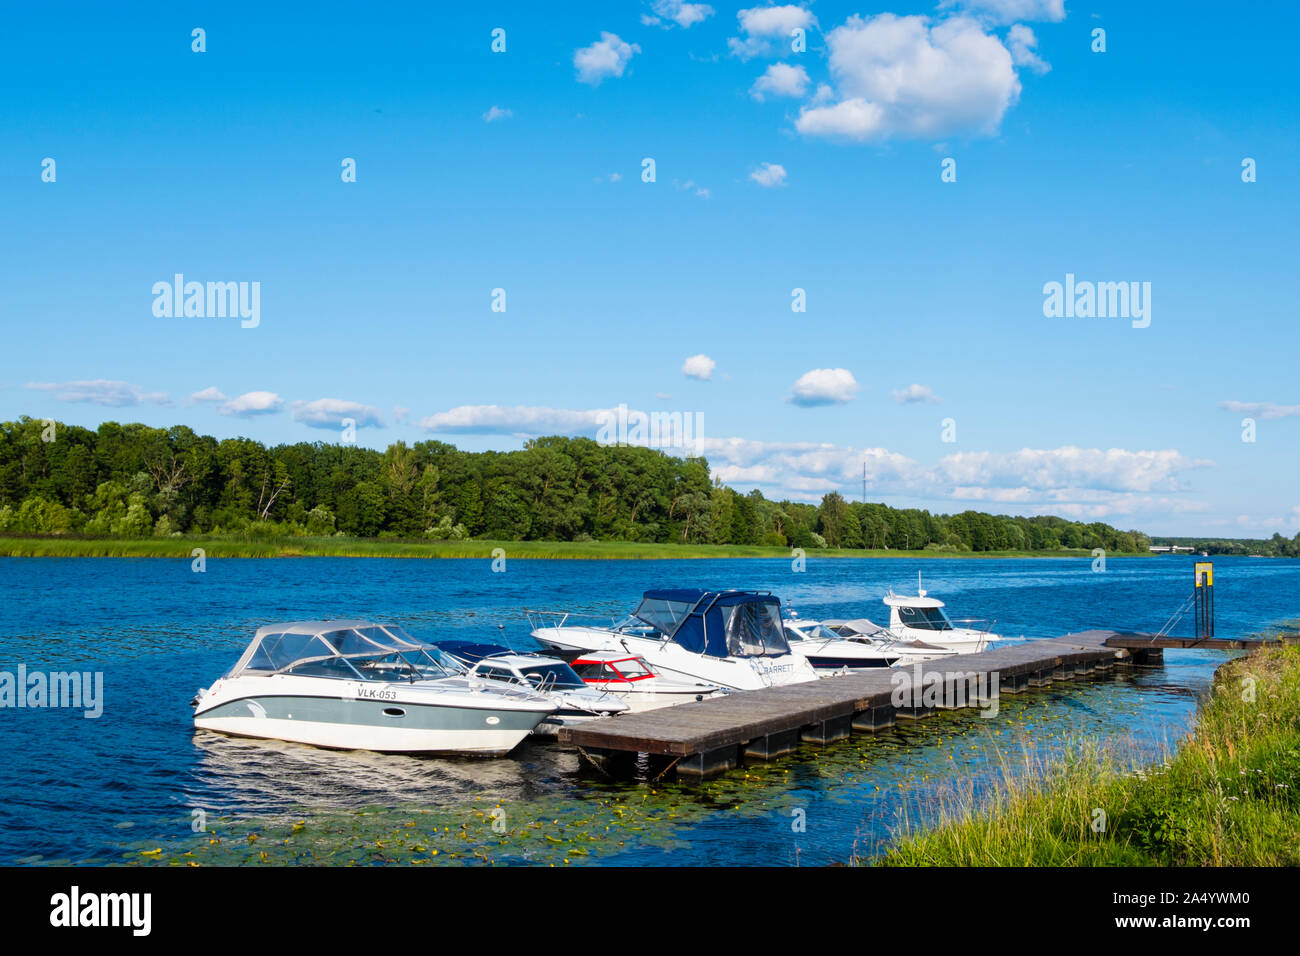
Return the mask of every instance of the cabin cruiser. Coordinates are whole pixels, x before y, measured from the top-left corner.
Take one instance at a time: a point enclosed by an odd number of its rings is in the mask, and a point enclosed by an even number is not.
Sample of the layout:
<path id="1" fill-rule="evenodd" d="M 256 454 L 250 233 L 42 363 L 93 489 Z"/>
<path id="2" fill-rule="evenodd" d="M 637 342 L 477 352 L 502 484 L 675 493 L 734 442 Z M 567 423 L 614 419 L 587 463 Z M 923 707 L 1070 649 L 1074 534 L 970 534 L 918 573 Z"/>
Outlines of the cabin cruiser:
<path id="1" fill-rule="evenodd" d="M 888 629 L 894 636 L 902 640 L 917 640 L 961 653 L 973 653 L 985 650 L 989 643 L 1001 640 L 1000 636 L 991 633 L 991 623 L 975 619 L 951 621 L 944 611 L 944 602 L 929 596 L 927 591 L 921 587 L 918 574 L 918 595 L 896 595 L 891 587 L 882 601 L 890 608 L 890 621 Z M 981 627 L 968 625 L 986 625 Z"/>
<path id="2" fill-rule="evenodd" d="M 900 655 L 890 653 L 884 644 L 872 641 L 847 639 L 822 622 L 798 619 L 793 613 L 785 622 L 785 633 L 793 653 L 805 657 L 820 675 L 827 676 L 867 669 L 890 667 L 896 663 Z"/>
<path id="3" fill-rule="evenodd" d="M 558 708 L 553 700 L 530 689 L 469 680 L 463 666 L 435 646 L 415 640 L 398 626 L 359 620 L 326 620 L 271 625 L 260 628 L 233 668 L 193 700 L 195 727 L 240 736 L 285 740 L 329 748 L 399 753 L 501 755 L 508 753 Z"/>
<path id="4" fill-rule="evenodd" d="M 644 658 L 621 651 L 595 651 L 579 655 L 571 664 L 575 673 L 589 685 L 618 696 L 628 704 L 630 712 L 641 712 L 723 695 L 727 692 L 716 685 L 673 679 L 656 672 Z"/>
<path id="5" fill-rule="evenodd" d="M 779 598 L 765 592 L 734 590 L 680 589 L 647 590 L 632 616 L 611 626 L 569 625 L 567 613 L 558 617 L 554 623 L 538 625 L 539 612 L 530 613 L 533 638 L 562 652 L 620 651 L 628 655 L 643 657 L 656 671 L 674 679 L 711 684 L 730 690 L 745 690 L 817 680 L 817 674 L 806 658 L 792 653 L 784 631 Z"/>
<path id="6" fill-rule="evenodd" d="M 544 718 L 533 731 L 537 736 L 555 736 L 559 728 L 628 711 L 631 705 L 618 695 L 609 693 L 604 689 L 590 686 L 564 661 L 554 657 L 515 651 L 500 645 L 447 640 L 438 642 L 438 647 L 467 667 L 467 676 L 473 681 L 487 682 L 492 685 L 513 685 L 530 690 L 553 701 L 556 706 L 555 712 Z"/>
<path id="7" fill-rule="evenodd" d="M 884 629 L 865 619 L 824 622 L 837 633 L 850 639 L 894 644 L 896 649 L 911 653 L 905 663 L 948 654 L 981 652 L 991 643 L 1001 641 L 1002 637 L 991 632 L 992 622 L 972 619 L 951 621 L 944 611 L 944 602 L 930 596 L 922 586 L 919 572 L 917 596 L 896 594 L 891 587 L 882 600 L 890 610 L 890 625 Z"/>

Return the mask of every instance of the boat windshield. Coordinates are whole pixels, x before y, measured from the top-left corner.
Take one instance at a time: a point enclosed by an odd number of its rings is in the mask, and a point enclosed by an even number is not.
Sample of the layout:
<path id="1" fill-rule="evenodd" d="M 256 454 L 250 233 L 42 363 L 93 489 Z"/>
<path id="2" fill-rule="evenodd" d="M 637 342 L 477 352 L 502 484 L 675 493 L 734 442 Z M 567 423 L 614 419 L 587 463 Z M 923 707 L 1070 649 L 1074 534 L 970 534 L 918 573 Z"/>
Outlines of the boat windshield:
<path id="1" fill-rule="evenodd" d="M 689 615 L 699 601 L 676 600 L 664 598 L 655 598 L 645 597 L 634 613 L 634 618 L 667 635 L 672 635 Z"/>
<path id="2" fill-rule="evenodd" d="M 397 626 L 362 624 L 330 627 L 327 623 L 319 627 L 300 624 L 262 629 L 228 676 L 233 677 L 244 672 L 275 673 L 354 680 L 403 681 L 438 679 L 465 673 L 464 667 L 437 647 L 419 642 Z"/>
<path id="3" fill-rule="evenodd" d="M 803 640 L 837 640 L 841 639 L 840 635 L 822 623 L 813 625 L 800 625 L 793 628 L 787 625 L 786 630 L 787 639 L 793 642 Z"/>
<path id="4" fill-rule="evenodd" d="M 542 664 L 520 668 L 520 672 L 529 683 L 535 686 L 543 686 L 558 690 L 582 688 L 586 686 L 583 680 L 569 665 L 557 661 L 552 663 Z"/>
<path id="5" fill-rule="evenodd" d="M 901 606 L 897 608 L 900 621 L 904 626 L 918 629 L 940 631 L 954 629 L 942 609 L 937 607 L 917 607 Z"/>

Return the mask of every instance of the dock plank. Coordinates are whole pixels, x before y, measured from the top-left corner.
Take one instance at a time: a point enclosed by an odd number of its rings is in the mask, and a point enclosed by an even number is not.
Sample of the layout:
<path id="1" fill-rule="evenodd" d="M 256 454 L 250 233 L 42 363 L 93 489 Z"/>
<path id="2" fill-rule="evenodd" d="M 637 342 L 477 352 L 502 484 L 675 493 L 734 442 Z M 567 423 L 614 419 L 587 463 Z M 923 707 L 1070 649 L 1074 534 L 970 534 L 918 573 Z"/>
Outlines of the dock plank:
<path id="1" fill-rule="evenodd" d="M 967 680 L 990 681 L 995 674 L 1008 692 L 1025 689 L 1027 683 L 1045 683 L 1057 676 L 1068 678 L 1092 669 L 1088 665 L 1155 661 L 1163 648 L 1204 647 L 1253 650 L 1271 642 L 1224 639 L 1202 640 L 1098 629 L 992 648 L 982 652 L 942 658 L 916 665 L 825 678 L 813 682 L 760 689 L 634 714 L 624 714 L 559 729 L 559 741 L 597 752 L 635 752 L 683 758 L 743 746 L 761 739 L 883 708 L 895 709 L 894 698 L 899 672 L 965 676 Z M 1300 643 L 1300 635 L 1291 635 L 1275 643 Z M 980 702 L 969 698 L 965 706 L 980 706 Z"/>

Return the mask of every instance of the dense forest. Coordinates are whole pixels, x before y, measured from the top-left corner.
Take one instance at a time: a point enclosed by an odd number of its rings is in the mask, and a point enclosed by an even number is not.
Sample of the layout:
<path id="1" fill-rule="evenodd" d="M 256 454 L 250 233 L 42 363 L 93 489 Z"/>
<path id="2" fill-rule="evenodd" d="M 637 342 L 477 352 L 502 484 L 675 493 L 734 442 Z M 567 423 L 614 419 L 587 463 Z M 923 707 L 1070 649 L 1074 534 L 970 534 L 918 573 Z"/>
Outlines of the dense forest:
<path id="1" fill-rule="evenodd" d="M 585 438 L 540 437 L 518 451 L 469 453 L 442 442 L 395 443 L 382 452 L 352 445 L 305 443 L 269 447 L 244 438 L 218 440 L 181 426 L 164 429 L 109 422 L 94 430 L 25 418 L 0 425 L 0 533 L 133 537 L 195 534 L 263 537 L 339 535 L 402 539 L 595 540 L 954 551 L 1092 549 L 1144 552 L 1149 542 L 1143 533 L 1052 517 L 1009 517 L 968 511 L 953 515 L 848 501 L 834 492 L 818 504 L 767 500 L 757 489 L 745 495 L 712 480 L 704 458 L 677 458 L 643 447 L 604 445 Z"/>

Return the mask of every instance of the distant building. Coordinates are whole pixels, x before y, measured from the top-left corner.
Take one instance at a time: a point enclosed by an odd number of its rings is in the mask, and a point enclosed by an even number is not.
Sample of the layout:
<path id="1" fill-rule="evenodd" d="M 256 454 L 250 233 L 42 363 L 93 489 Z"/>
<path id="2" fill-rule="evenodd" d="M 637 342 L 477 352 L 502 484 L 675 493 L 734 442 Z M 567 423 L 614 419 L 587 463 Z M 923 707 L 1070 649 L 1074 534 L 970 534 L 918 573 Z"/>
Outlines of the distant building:
<path id="1" fill-rule="evenodd" d="M 1173 546 L 1153 545 L 1148 548 L 1149 552 L 1158 553 L 1178 553 L 1182 552 L 1191 553 L 1195 551 L 1195 548 L 1191 546 Z"/>

